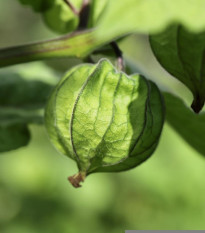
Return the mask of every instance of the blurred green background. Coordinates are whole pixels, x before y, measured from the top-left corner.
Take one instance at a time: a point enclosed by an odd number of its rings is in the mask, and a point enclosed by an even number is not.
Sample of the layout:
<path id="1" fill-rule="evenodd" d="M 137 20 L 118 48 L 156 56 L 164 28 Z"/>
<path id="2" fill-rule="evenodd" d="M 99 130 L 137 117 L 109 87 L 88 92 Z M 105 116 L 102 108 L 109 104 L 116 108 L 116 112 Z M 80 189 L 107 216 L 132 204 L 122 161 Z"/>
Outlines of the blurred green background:
<path id="1" fill-rule="evenodd" d="M 127 229 L 144 230 L 148 229 L 157 230 L 194 230 L 205 230 L 205 185 L 204 181 L 205 173 L 205 159 L 191 148 L 169 125 L 165 124 L 159 146 L 153 156 L 147 161 L 133 170 L 116 174 L 94 174 L 88 177 L 82 188 L 76 190 L 67 182 L 67 177 L 76 173 L 77 169 L 74 162 L 56 152 L 47 137 L 44 127 L 31 125 L 32 139 L 28 146 L 8 153 L 0 154 L 0 233 L 71 233 L 88 233 L 95 232 L 102 233 L 107 232 L 114 233 L 123 232 Z M 34 13 L 29 9 L 21 6 L 16 1 L 9 0 L 0 2 L 0 47 L 10 46 L 56 36 L 45 27 L 39 15 Z M 180 93 L 190 99 L 190 93 L 179 83 L 167 74 L 157 63 L 151 53 L 146 36 L 137 35 L 128 38 L 121 43 L 121 47 L 125 53 L 126 57 L 132 57 L 138 70 L 159 84 L 162 89 Z M 19 70 L 39 79 L 44 74 L 39 70 L 46 66 L 55 67 L 55 71 L 48 72 L 43 78 L 55 83 L 73 61 L 64 59 L 59 61 L 44 62 L 37 62 L 1 69 L 0 73 Z"/>

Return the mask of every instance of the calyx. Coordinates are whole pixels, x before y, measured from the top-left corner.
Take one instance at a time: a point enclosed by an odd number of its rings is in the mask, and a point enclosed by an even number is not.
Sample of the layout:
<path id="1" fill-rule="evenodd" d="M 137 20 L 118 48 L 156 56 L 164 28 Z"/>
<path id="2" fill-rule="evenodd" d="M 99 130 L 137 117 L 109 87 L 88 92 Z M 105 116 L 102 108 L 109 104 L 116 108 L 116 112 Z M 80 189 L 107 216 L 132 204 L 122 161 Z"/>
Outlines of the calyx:
<path id="1" fill-rule="evenodd" d="M 127 170 L 135 167 L 151 156 L 158 143 L 162 128 L 164 119 L 164 111 L 162 97 L 157 87 L 153 82 L 146 80 L 143 76 L 136 74 L 129 76 L 122 72 L 118 72 L 108 60 L 102 58 L 97 65 L 89 64 L 85 64 L 72 68 L 58 84 L 50 96 L 45 113 L 45 122 L 49 137 L 57 149 L 63 154 L 76 161 L 79 171 L 78 175 L 68 178 L 75 187 L 80 187 L 79 183 L 84 180 L 87 175 L 97 172 L 117 172 Z"/>

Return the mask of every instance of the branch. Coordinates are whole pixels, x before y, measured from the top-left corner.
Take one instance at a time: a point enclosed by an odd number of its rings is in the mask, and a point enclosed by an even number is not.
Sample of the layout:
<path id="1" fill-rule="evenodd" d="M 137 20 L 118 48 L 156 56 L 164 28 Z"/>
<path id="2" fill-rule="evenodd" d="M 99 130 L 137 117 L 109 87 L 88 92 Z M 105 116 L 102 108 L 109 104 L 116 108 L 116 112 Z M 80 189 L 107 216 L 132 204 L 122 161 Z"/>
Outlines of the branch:
<path id="1" fill-rule="evenodd" d="M 39 60 L 63 57 L 74 57 L 83 58 L 87 56 L 106 41 L 101 40 L 94 38 L 94 30 L 87 30 L 85 31 L 80 31 L 69 34 L 68 35 L 51 40 L 42 41 L 25 45 L 0 49 L 0 67 L 4 67 L 12 65 L 24 63 Z"/>

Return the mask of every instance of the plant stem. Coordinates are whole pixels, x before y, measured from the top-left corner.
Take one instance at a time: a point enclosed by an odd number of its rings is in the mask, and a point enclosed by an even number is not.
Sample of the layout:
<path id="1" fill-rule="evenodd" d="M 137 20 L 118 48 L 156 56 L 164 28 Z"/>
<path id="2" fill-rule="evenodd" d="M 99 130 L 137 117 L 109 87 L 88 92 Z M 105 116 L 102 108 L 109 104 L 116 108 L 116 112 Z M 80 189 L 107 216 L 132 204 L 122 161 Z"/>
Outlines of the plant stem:
<path id="1" fill-rule="evenodd" d="M 112 41 L 114 42 L 111 42 L 110 44 L 112 47 L 116 55 L 117 59 L 117 66 L 120 71 L 123 71 L 124 69 L 124 61 L 122 52 L 118 46 L 116 42 Z"/>
<path id="2" fill-rule="evenodd" d="M 63 0 L 68 6 L 74 14 L 78 16 L 79 14 L 79 12 L 69 0 Z"/>
<path id="3" fill-rule="evenodd" d="M 82 0 L 82 4 L 80 10 L 76 9 L 72 3 L 71 4 L 70 0 L 63 0 L 68 6 L 75 15 L 79 17 L 79 24 L 77 28 L 77 30 L 85 29 L 87 26 L 89 18 L 90 8 L 90 0 Z"/>
<path id="4" fill-rule="evenodd" d="M 204 99 L 201 99 L 201 95 L 199 95 L 198 93 L 194 95 L 194 99 L 191 105 L 191 107 L 196 114 L 198 114 L 202 109 L 204 105 Z"/>
<path id="5" fill-rule="evenodd" d="M 79 22 L 78 29 L 82 29 L 86 28 L 89 20 L 90 8 L 90 0 L 83 0 L 82 3 L 81 10 L 80 8 L 79 15 Z"/>
<path id="6" fill-rule="evenodd" d="M 25 45 L 0 49 L 0 67 L 4 67 L 12 65 L 24 63 L 33 61 L 53 58 L 66 57 L 74 57 L 83 58 L 89 55 L 95 49 L 102 44 L 101 40 L 95 38 L 94 35 L 93 30 L 88 30 L 84 31 L 80 31 L 72 33 L 62 37 L 51 40 L 42 41 Z"/>

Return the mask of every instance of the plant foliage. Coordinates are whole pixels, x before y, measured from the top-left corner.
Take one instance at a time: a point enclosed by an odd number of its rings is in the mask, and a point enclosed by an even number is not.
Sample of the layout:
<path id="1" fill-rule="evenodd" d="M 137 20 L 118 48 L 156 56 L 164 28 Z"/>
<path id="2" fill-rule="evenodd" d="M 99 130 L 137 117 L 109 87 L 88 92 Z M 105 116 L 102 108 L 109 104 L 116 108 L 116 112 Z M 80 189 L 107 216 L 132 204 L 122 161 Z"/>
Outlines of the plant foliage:
<path id="1" fill-rule="evenodd" d="M 64 58 L 73 57 L 81 59 L 82 64 L 77 66 L 71 65 L 71 68 L 59 82 L 49 97 L 53 85 L 37 80 L 26 80 L 20 75 L 8 73 L 0 77 L 0 151 L 8 151 L 28 144 L 30 137 L 28 125 L 32 123 L 42 123 L 42 112 L 48 99 L 45 115 L 45 123 L 50 139 L 60 152 L 75 160 L 81 173 L 70 178 L 71 183 L 76 187 L 80 187 L 79 182 L 83 181 L 86 175 L 96 172 L 113 172 L 126 170 L 135 167 L 148 158 L 154 151 L 158 144 L 164 121 L 164 103 L 159 88 L 142 74 L 132 74 L 128 76 L 123 70 L 131 71 L 130 65 L 123 56 L 116 42 L 133 33 L 144 33 L 148 35 L 152 50 L 156 58 L 164 69 L 186 86 L 192 93 L 194 99 L 191 106 L 195 113 L 190 109 L 186 107 L 183 101 L 169 93 L 164 93 L 166 112 L 166 120 L 187 142 L 202 154 L 205 155 L 205 149 L 203 144 L 204 118 L 204 113 L 196 114 L 202 110 L 205 100 L 205 16 L 204 12 L 205 0 L 157 0 L 153 1 L 147 0 L 109 0 L 73 0 L 69 1 L 59 0 L 18 0 L 22 4 L 28 6 L 41 15 L 44 22 L 51 30 L 64 35 L 54 39 L 13 47 L 0 49 L 0 67 L 53 58 Z M 107 58 L 99 59 L 107 55 L 118 64 L 116 69 Z M 100 62 L 93 62 L 93 57 Z M 85 60 L 91 62 L 84 64 Z M 94 55 L 98 54 L 97 59 Z"/>

